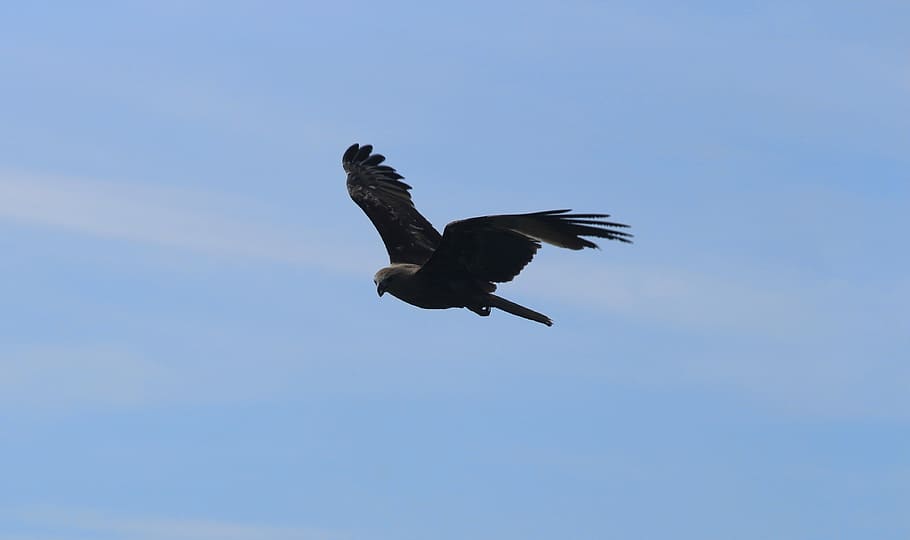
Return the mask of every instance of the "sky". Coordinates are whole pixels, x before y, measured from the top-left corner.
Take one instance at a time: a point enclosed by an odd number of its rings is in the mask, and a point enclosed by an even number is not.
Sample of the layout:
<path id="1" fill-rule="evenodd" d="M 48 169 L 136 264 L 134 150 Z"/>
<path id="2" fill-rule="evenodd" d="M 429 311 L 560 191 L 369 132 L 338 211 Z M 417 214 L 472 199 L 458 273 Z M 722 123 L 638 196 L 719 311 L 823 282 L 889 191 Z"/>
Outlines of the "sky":
<path id="1" fill-rule="evenodd" d="M 905 2 L 629 2 L 351 2 L 6 2 L 0 10 L 0 353 L 0 540 L 583 539 L 904 539 L 910 537 L 910 221 L 910 6 Z M 371 276 L 388 261 L 379 236 L 346 193 L 340 156 L 351 143 L 373 144 L 407 178 L 419 210 L 438 227 L 466 216 L 563 208 L 606 213 L 631 226 L 637 243 L 576 252 L 547 247 L 501 295 L 551 316 L 552 329 L 498 311 L 483 319 L 466 310 L 424 311 L 376 293 Z"/>

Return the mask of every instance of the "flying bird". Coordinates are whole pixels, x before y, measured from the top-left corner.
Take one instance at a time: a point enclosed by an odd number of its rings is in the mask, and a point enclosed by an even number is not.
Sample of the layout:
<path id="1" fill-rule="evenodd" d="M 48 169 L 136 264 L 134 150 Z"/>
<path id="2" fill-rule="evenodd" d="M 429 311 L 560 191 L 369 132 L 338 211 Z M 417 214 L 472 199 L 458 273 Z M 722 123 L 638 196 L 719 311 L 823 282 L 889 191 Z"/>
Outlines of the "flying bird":
<path id="1" fill-rule="evenodd" d="M 375 273 L 374 282 L 380 297 L 386 292 L 412 305 L 429 309 L 466 308 L 481 316 L 489 316 L 493 307 L 548 326 L 554 324 L 547 316 L 493 294 L 497 283 L 510 282 L 531 261 L 542 242 L 574 250 L 599 247 L 585 236 L 631 243 L 632 234 L 622 231 L 628 225 L 606 221 L 608 214 L 572 214 L 570 210 L 553 210 L 521 214 L 491 215 L 449 222 L 441 235 L 416 209 L 408 192 L 411 188 L 394 168 L 383 164 L 385 156 L 372 152 L 373 146 L 354 144 L 343 153 L 342 164 L 347 174 L 347 189 L 352 199 L 366 214 L 380 234 L 390 258 L 390 264 Z"/>

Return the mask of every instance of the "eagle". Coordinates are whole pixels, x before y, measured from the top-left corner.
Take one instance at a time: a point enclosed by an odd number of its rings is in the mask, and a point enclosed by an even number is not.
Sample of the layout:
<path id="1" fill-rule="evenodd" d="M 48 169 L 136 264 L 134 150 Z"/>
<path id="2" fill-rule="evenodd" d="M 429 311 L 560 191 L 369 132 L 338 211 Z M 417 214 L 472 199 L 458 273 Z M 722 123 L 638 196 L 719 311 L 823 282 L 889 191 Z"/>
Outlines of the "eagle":
<path id="1" fill-rule="evenodd" d="M 607 221 L 609 214 L 573 214 L 567 209 L 518 214 L 493 215 L 469 218 L 448 223 L 441 235 L 416 209 L 409 192 L 411 188 L 394 168 L 384 164 L 385 156 L 373 152 L 372 145 L 353 144 L 343 153 L 342 164 L 347 176 L 346 184 L 349 195 L 370 219 L 382 238 L 391 263 L 375 273 L 374 282 L 380 297 L 386 292 L 409 304 L 427 309 L 466 308 L 480 316 L 489 316 L 493 307 L 550 327 L 554 322 L 547 316 L 494 294 L 498 283 L 509 282 L 521 272 L 544 243 L 574 250 L 599 247 L 585 236 L 631 243 L 632 234 L 623 231 L 628 225 Z"/>

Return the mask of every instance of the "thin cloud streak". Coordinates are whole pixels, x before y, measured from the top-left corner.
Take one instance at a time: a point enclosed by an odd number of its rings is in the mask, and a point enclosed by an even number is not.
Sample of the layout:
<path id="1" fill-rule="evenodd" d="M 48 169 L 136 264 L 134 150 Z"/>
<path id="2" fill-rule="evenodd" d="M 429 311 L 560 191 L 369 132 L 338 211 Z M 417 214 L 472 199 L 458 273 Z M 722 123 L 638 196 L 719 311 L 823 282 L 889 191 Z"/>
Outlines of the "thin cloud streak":
<path id="1" fill-rule="evenodd" d="M 113 515 L 80 509 L 36 508 L 19 511 L 18 520 L 31 527 L 51 527 L 68 530 L 64 537 L 82 537 L 86 534 L 113 534 L 124 540 L 342 540 L 350 535 L 315 528 L 263 525 L 200 519 Z M 12 537 L 29 539 L 34 537 L 25 534 Z"/>
<path id="2" fill-rule="evenodd" d="M 304 231 L 296 230 L 291 233 L 237 215 L 240 203 L 227 200 L 217 194 L 169 188 L 158 188 L 0 171 L 0 219 L 32 225 L 48 227 L 99 237 L 177 248 L 218 255 L 256 259 L 310 267 L 329 271 L 351 273 L 359 270 L 356 253 L 339 247 L 339 243 L 321 241 L 306 237 Z"/>
<path id="3" fill-rule="evenodd" d="M 169 374 L 165 365 L 149 361 L 123 349 L 111 346 L 81 347 L 44 346 L 44 347 L 1 348 L 4 375 L 0 383 L 0 409 L 5 405 L 15 408 L 32 405 L 71 405 L 75 403 L 110 404 L 135 404 L 148 402 L 172 387 L 179 378 L 179 374 Z"/>
<path id="4" fill-rule="evenodd" d="M 723 275 L 605 264 L 551 264 L 531 269 L 521 284 L 529 294 L 546 296 L 592 310 L 619 313 L 625 318 L 682 328 L 705 338 L 696 351 L 690 351 L 677 377 L 720 388 L 735 389 L 786 410 L 798 409 L 811 414 L 905 417 L 910 370 L 900 360 L 907 345 L 906 308 L 910 301 L 905 284 L 884 282 L 872 287 L 859 288 L 843 282 L 830 282 L 769 274 L 753 279 L 745 273 L 736 282 Z M 730 346 L 744 338 L 748 346 Z M 654 376 L 649 372 L 643 382 Z"/>
<path id="5" fill-rule="evenodd" d="M 303 224 L 291 231 L 252 218 L 248 208 L 256 202 L 230 200 L 220 193 L 56 177 L 0 170 L 0 220 L 63 230 L 92 236 L 188 250 L 193 252 L 278 263 L 361 277 L 374 254 L 349 247 L 345 238 L 332 238 L 330 232 L 320 231 L 318 238 L 307 235 Z M 781 337 L 810 332 L 825 333 L 834 320 L 830 309 L 833 297 L 841 307 L 852 299 L 850 289 L 785 275 L 750 276 L 747 272 L 698 273 L 670 267 L 601 264 L 587 259 L 584 264 L 537 261 L 509 288 L 578 305 L 598 308 L 684 327 L 715 331 L 719 328 Z M 363 238 L 381 239 L 364 223 Z M 906 291 L 878 291 L 884 299 Z"/>
<path id="6" fill-rule="evenodd" d="M 805 296 L 792 294 L 798 283 L 763 288 L 732 280 L 723 275 L 696 274 L 673 268 L 659 268 L 612 264 L 596 264 L 586 260 L 584 265 L 568 263 L 550 263 L 531 269 L 519 284 L 533 293 L 579 305 L 603 309 L 675 325 L 708 330 L 742 330 L 753 334 L 757 328 L 763 333 L 785 335 L 791 332 L 795 324 L 802 324 L 814 317 L 816 308 L 807 302 Z M 768 279 L 769 283 L 782 283 L 782 279 Z"/>
<path id="7" fill-rule="evenodd" d="M 0 380 L 0 414 L 28 411 L 55 413 L 83 408 L 138 408 L 167 404 L 189 405 L 261 401 L 280 396 L 319 395 L 350 392 L 361 393 L 366 389 L 346 375 L 353 365 L 363 369 L 356 359 L 337 360 L 330 364 L 293 349 L 269 352 L 267 361 L 252 362 L 246 355 L 239 359 L 205 355 L 190 360 L 174 361 L 173 353 L 148 351 L 135 347 L 107 343 L 75 344 L 48 343 L 42 345 L 0 346 L 0 363 L 4 375 Z M 384 369 L 405 369 L 385 364 Z"/>

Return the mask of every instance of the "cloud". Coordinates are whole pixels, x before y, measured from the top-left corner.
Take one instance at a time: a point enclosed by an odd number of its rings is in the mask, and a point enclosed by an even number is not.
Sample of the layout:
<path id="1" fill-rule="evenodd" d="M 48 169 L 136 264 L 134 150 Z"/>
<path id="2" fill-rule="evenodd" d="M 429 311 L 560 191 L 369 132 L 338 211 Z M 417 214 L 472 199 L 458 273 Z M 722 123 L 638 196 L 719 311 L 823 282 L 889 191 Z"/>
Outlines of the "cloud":
<path id="1" fill-rule="evenodd" d="M 19 533 L 15 535 L 0 535 L 0 540 L 36 540 L 50 537 L 59 539 L 92 537 L 117 538 L 121 540 L 338 540 L 349 536 L 333 531 L 303 527 L 262 525 L 215 520 L 138 516 L 125 516 L 86 510 L 54 508 L 35 508 L 20 511 L 13 517 L 26 531 L 40 527 L 43 531 L 50 528 L 60 532 L 50 535 L 44 532 L 33 536 L 28 533 Z"/>
<path id="2" fill-rule="evenodd" d="M 586 260 L 585 264 L 548 262 L 522 274 L 520 286 L 541 295 L 578 305 L 607 310 L 657 322 L 715 332 L 719 330 L 737 330 L 748 333 L 788 334 L 797 324 L 801 324 L 815 316 L 814 307 L 803 294 L 794 294 L 799 284 L 789 283 L 780 276 L 761 281 L 735 280 L 724 274 L 698 273 L 677 268 L 596 263 Z M 777 285 L 760 286 L 756 283 L 773 283 Z"/>
<path id="3" fill-rule="evenodd" d="M 121 183 L 91 181 L 68 177 L 58 177 L 0 170 L 0 219 L 31 225 L 55 228 L 86 235 L 176 248 L 219 255 L 257 259 L 344 272 L 359 270 L 354 252 L 338 246 L 343 244 L 321 240 L 303 230 L 284 231 L 273 225 L 254 221 L 243 208 L 253 203 L 233 201 L 216 193 Z"/>
<path id="4" fill-rule="evenodd" d="M 363 276 L 365 260 L 372 256 L 350 245 L 349 238 L 334 238 L 331 230 L 314 230 L 301 223 L 279 226 L 261 217 L 271 215 L 269 209 L 257 208 L 256 201 L 237 201 L 216 192 L 169 187 L 95 181 L 0 170 L 0 220 L 61 230 L 91 236 L 237 258 L 241 258 Z M 673 325 L 712 331 L 729 330 L 781 336 L 817 330 L 823 333 L 834 321 L 833 307 L 868 302 L 870 296 L 907 298 L 907 286 L 897 290 L 861 289 L 862 299 L 849 283 L 838 283 L 782 270 L 727 268 L 696 271 L 659 264 L 603 264 L 591 259 L 558 261 L 544 255 L 509 288 L 572 303 Z M 815 246 L 829 237 L 811 231 L 806 240 Z M 364 228 L 365 243 L 377 237 Z M 839 234 L 837 248 L 842 248 L 845 239 Z"/>
<path id="5" fill-rule="evenodd" d="M 656 262 L 619 264 L 599 262 L 596 257 L 545 250 L 515 283 L 502 287 L 503 294 L 534 305 L 534 298 L 548 298 L 594 312 L 611 312 L 629 320 L 677 329 L 699 341 L 701 349 L 668 364 L 680 377 L 721 388 L 744 389 L 776 404 L 803 401 L 809 408 L 890 411 L 907 402 L 903 394 L 910 372 L 891 359 L 907 346 L 906 330 L 910 315 L 910 287 L 906 280 L 895 282 L 893 270 L 901 264 L 878 264 L 877 279 L 860 282 L 846 277 L 801 274 L 793 268 L 793 259 L 781 259 L 779 268 L 706 265 L 704 270 Z M 371 257 L 329 231 L 307 234 L 303 224 L 290 231 L 259 217 L 271 214 L 249 201 L 237 201 L 216 193 L 156 186 L 124 184 L 0 171 L 0 220 L 128 242 L 354 275 L 364 278 L 364 261 Z M 320 387 L 343 392 L 351 387 L 338 366 L 295 361 L 305 353 L 291 349 L 275 351 L 273 364 L 252 369 L 239 359 L 233 367 L 220 357 L 217 367 L 202 360 L 170 366 L 167 357 L 102 343 L 76 346 L 51 342 L 41 347 L 2 347 L 5 373 L 0 382 L 0 404 L 134 404 L 256 398 L 282 392 L 291 373 L 321 381 Z M 869 249 L 861 240 L 839 234 L 835 246 L 810 227 L 805 228 L 799 249 L 860 251 Z M 628 374 L 633 380 L 655 379 L 652 370 Z M 363 241 L 380 243 L 374 232 L 364 227 Z M 893 212 L 878 212 L 885 231 Z M 198 382 L 219 379 L 202 393 Z M 874 215 L 871 210 L 859 206 L 861 215 Z M 873 250 L 866 260 L 874 260 L 879 252 Z"/>
<path id="6" fill-rule="evenodd" d="M 300 362 L 300 356 L 289 352 L 272 356 L 265 362 L 249 362 L 249 357 L 227 358 L 213 354 L 187 357 L 172 350 L 164 352 L 144 351 L 133 347 L 115 344 L 62 344 L 51 343 L 42 345 L 0 345 L 0 364 L 4 372 L 0 380 L 0 412 L 31 410 L 47 412 L 72 411 L 76 407 L 128 407 L 167 404 L 189 404 L 259 400 L 287 394 L 289 385 L 301 379 L 300 370 L 318 370 L 309 362 Z M 339 374 L 337 384 L 345 385 Z"/>
<path id="7" fill-rule="evenodd" d="M 268 210 L 254 209 L 256 202 L 232 200 L 216 192 L 97 181 L 5 171 L 0 170 L 0 220 L 63 230 L 79 234 L 217 255 L 291 265 L 363 276 L 365 255 L 362 249 L 350 248 L 346 238 L 332 238 L 330 231 L 311 231 L 301 223 L 290 231 L 251 215 L 269 215 Z M 582 264 L 555 262 L 548 259 L 537 261 L 512 287 L 527 289 L 537 295 L 690 327 L 760 329 L 770 332 L 786 332 L 816 316 L 814 305 L 806 300 L 805 285 L 779 275 L 752 279 L 745 276 L 712 275 L 665 267 L 597 264 L 589 259 Z"/>
<path id="8" fill-rule="evenodd" d="M 0 380 L 0 404 L 25 405 L 69 404 L 74 402 L 102 404 L 132 404 L 148 401 L 166 382 L 168 374 L 164 366 L 115 347 L 77 347 L 46 346 L 34 347 L 2 348 L 4 376 Z"/>
<path id="9" fill-rule="evenodd" d="M 884 281 L 860 287 L 850 281 L 815 278 L 771 271 L 755 276 L 749 272 L 693 272 L 670 267 L 662 270 L 653 267 L 610 264 L 550 263 L 529 269 L 515 289 L 527 288 L 525 295 L 547 296 L 593 312 L 612 312 L 658 336 L 669 336 L 665 331 L 654 329 L 655 323 L 687 333 L 679 341 L 680 353 L 653 359 L 645 355 L 640 360 L 659 363 L 659 370 L 630 368 L 624 377 L 642 384 L 677 384 L 684 381 L 750 397 L 773 407 L 815 415 L 906 416 L 908 398 L 905 390 L 910 383 L 910 369 L 903 360 L 908 346 L 907 329 L 910 294 L 905 282 Z M 651 347 L 636 336 L 624 339 L 630 355 L 651 354 Z"/>

